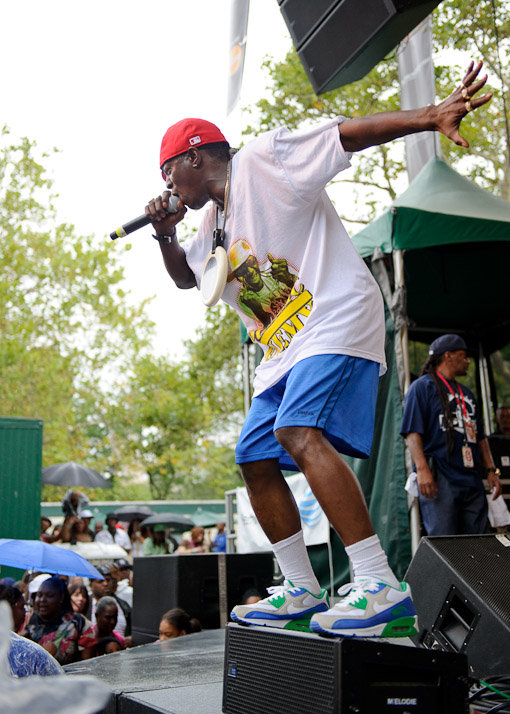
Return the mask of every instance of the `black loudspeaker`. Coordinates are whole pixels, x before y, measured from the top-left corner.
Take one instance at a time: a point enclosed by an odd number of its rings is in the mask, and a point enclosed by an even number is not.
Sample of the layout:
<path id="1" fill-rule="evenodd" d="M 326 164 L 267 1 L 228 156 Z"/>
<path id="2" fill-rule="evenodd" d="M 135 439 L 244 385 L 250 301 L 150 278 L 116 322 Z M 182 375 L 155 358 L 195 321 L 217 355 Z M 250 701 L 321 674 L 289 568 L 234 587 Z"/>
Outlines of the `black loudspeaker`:
<path id="1" fill-rule="evenodd" d="M 272 584 L 274 571 L 273 553 L 246 554 L 178 554 L 134 558 L 133 577 L 133 592 L 132 633 L 134 644 L 142 644 L 155 641 L 159 635 L 159 624 L 164 613 L 172 608 L 179 607 L 187 611 L 191 617 L 197 618 L 204 629 L 213 629 L 226 625 L 231 608 L 240 603 L 242 595 L 249 589 L 256 589 L 264 596 L 266 588 Z"/>
<path id="2" fill-rule="evenodd" d="M 279 0 L 280 9 L 291 35 L 297 52 L 315 92 L 320 94 L 361 79 L 382 59 L 417 25 L 439 4 L 439 0 Z"/>
<path id="3" fill-rule="evenodd" d="M 492 535 L 427 537 L 422 539 L 404 579 L 411 585 L 419 622 L 419 633 L 414 639 L 416 644 L 429 649 L 463 653 L 467 655 L 470 674 L 482 678 L 492 675 L 510 675 L 510 537 L 505 534 Z"/>
<path id="4" fill-rule="evenodd" d="M 422 714 L 467 714 L 467 663 L 464 655 L 430 652 L 410 646 L 394 645 L 387 642 L 345 638 L 329 639 L 310 634 L 260 627 L 245 627 L 230 624 L 227 628 L 222 711 L 226 714 L 286 714 L 298 712 L 302 714 L 383 714 L 387 712 Z"/>

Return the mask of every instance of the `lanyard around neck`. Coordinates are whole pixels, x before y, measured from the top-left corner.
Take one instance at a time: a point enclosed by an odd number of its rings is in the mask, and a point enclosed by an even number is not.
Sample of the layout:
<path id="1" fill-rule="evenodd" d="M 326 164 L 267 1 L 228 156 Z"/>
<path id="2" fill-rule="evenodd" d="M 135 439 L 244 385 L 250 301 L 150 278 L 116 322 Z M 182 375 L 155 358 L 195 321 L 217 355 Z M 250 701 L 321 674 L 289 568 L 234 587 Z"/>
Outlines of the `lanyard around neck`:
<path id="1" fill-rule="evenodd" d="M 469 421 L 466 408 L 463 394 L 462 389 L 459 383 L 456 383 L 459 389 L 459 393 L 461 398 L 461 403 L 459 400 L 456 392 L 452 388 L 448 382 L 440 372 L 436 370 L 436 374 L 442 381 L 453 396 L 458 406 L 462 408 L 462 411 L 465 421 Z"/>

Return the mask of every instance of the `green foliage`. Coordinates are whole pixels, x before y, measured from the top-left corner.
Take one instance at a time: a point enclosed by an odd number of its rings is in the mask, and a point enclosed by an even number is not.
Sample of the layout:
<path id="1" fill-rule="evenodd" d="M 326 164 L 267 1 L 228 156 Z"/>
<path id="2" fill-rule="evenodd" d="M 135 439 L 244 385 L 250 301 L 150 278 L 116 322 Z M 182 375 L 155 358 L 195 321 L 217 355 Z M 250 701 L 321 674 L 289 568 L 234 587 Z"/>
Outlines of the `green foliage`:
<path id="1" fill-rule="evenodd" d="M 128 443 L 134 461 L 139 464 L 148 475 L 152 497 L 157 499 L 180 498 L 221 498 L 225 490 L 240 484 L 239 472 L 234 462 L 233 446 L 236 440 L 242 419 L 241 375 L 238 320 L 234 313 L 225 306 L 218 306 L 208 311 L 205 325 L 199 332 L 197 339 L 187 343 L 187 358 L 178 364 L 165 358 L 145 357 L 136 363 L 123 400 L 131 422 Z"/>
<path id="2" fill-rule="evenodd" d="M 291 49 L 282 63 L 267 59 L 263 65 L 270 78 L 270 99 L 264 97 L 252 108 L 247 110 L 257 123 L 246 126 L 245 134 L 256 134 L 284 125 L 292 129 L 336 116 L 355 117 L 399 108 L 399 91 L 396 57 L 391 57 L 382 62 L 364 78 L 359 81 L 317 97 L 314 93 L 295 51 Z M 364 188 L 362 198 L 357 192 L 353 192 L 353 202 L 358 210 L 340 216 L 345 220 L 363 223 L 368 223 L 375 218 L 377 207 L 384 203 L 390 203 L 397 195 L 396 181 L 405 168 L 403 160 L 403 141 L 395 142 L 393 151 L 385 144 L 371 150 L 359 153 L 356 158 L 353 175 L 346 179 L 339 177 L 336 182 L 354 184 Z"/>
<path id="3" fill-rule="evenodd" d="M 73 226 L 58 224 L 50 182 L 36 157 L 36 146 L 27 139 L 9 144 L 9 132 L 4 128 L 0 152 L 0 308 L 2 391 L 0 395 L 0 415 L 36 417 L 44 419 L 43 465 L 75 460 L 112 476 L 113 489 L 87 492 L 92 499 L 194 497 L 221 497 L 225 489 L 241 483 L 232 448 L 242 420 L 241 368 L 237 317 L 225 308 L 212 309 L 196 341 L 189 343 L 187 357 L 180 364 L 146 354 L 153 328 L 145 313 L 145 304 L 134 308 L 127 305 L 122 269 L 118 269 L 120 245 L 76 235 Z M 42 498 L 59 501 L 66 487 L 44 486 Z"/>
<path id="4" fill-rule="evenodd" d="M 468 152 L 441 136 L 443 157 L 466 175 L 490 190 L 506 198 L 510 199 L 510 169 L 507 125 L 508 117 L 504 101 L 508 88 L 510 5 L 508 0 L 497 2 L 496 24 L 493 18 L 491 0 L 444 0 L 433 13 L 433 37 L 437 95 L 443 99 L 456 87 L 464 75 L 469 59 L 483 59 L 489 75 L 488 91 L 495 91 L 493 101 L 479 111 L 469 115 L 463 122 L 462 133 L 472 145 Z M 380 63 L 363 79 L 317 97 L 314 93 L 296 53 L 292 48 L 283 62 L 266 61 L 264 67 L 269 77 L 269 98 L 263 98 L 247 111 L 251 121 L 244 133 L 253 134 L 283 125 L 294 128 L 339 115 L 354 117 L 400 108 L 396 53 L 392 53 Z M 365 224 L 371 222 L 396 196 L 405 187 L 406 171 L 402 139 L 358 154 L 353 162 L 355 172 L 347 180 L 340 176 L 337 183 L 353 183 L 352 201 L 341 217 L 345 220 Z M 498 59 L 495 26 L 499 36 L 501 67 Z"/>
<path id="5" fill-rule="evenodd" d="M 492 101 L 480 111 L 469 115 L 463 122 L 462 132 L 471 145 L 468 151 L 441 137 L 443 155 L 451 164 L 459 164 L 459 170 L 485 188 L 509 200 L 510 196 L 510 153 L 508 129 L 509 114 L 508 93 L 510 87 L 508 79 L 510 40 L 510 2 L 502 0 L 493 4 L 492 0 L 456 0 L 441 3 L 433 15 L 433 35 L 435 51 L 448 58 L 448 65 L 442 65 L 436 62 L 436 88 L 439 96 L 446 96 L 464 75 L 469 59 L 482 59 L 489 78 L 486 90 L 495 92 Z M 497 11 L 494 18 L 493 8 Z"/>
<path id="6" fill-rule="evenodd" d="M 69 460 L 88 461 L 101 472 L 108 462 L 100 457 L 104 445 L 101 430 L 109 397 L 104 385 L 108 383 L 114 388 L 113 369 L 123 370 L 147 342 L 150 331 L 142 306 L 135 308 L 127 307 L 121 282 L 123 277 L 117 258 L 106 243 L 98 245 L 93 238 L 76 235 L 73 226 L 57 223 L 50 182 L 41 163 L 35 158 L 36 146 L 27 139 L 10 144 L 8 130 L 4 128 L 0 136 L 0 332 L 0 367 L 2 375 L 2 390 L 0 394 L 0 414 L 4 416 L 38 417 L 44 419 L 44 465 Z"/>

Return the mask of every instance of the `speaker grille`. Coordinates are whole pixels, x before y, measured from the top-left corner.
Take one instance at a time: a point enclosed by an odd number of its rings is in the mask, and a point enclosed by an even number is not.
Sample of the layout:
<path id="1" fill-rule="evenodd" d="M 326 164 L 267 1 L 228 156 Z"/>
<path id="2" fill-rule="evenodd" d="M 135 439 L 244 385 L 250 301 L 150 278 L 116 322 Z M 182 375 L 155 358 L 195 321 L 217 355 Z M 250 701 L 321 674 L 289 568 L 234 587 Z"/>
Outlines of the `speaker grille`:
<path id="1" fill-rule="evenodd" d="M 337 710 L 337 696 L 335 683 L 336 661 L 334 642 L 315 638 L 301 638 L 297 647 L 295 637 L 287 636 L 282 632 L 258 632 L 251 629 L 248 648 L 246 633 L 229 628 L 227 635 L 229 639 L 226 651 L 225 700 L 228 704 L 227 714 L 274 714 L 278 712 L 298 712 L 302 714 L 334 714 Z M 268 657 L 268 652 L 274 654 L 272 658 Z"/>
<path id="2" fill-rule="evenodd" d="M 506 547 L 497 537 L 492 535 L 482 536 L 447 537 L 429 537 L 429 542 L 457 572 L 460 576 L 488 605 L 504 622 L 510 624 L 510 539 Z"/>

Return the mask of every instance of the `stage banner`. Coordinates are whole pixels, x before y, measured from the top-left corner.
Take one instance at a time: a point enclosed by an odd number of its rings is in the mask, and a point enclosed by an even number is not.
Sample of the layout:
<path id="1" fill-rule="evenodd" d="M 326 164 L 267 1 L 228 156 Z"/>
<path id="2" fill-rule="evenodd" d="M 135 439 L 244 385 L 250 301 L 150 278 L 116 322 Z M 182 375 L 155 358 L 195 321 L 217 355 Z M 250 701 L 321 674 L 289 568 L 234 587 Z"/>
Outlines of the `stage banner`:
<path id="1" fill-rule="evenodd" d="M 401 42 L 397 51 L 398 69 L 400 87 L 401 109 L 408 110 L 434 104 L 436 100 L 435 79 L 432 55 L 432 24 L 430 15 Z M 441 152 L 438 132 L 422 132 L 405 137 L 406 153 L 409 183 L 413 180 L 432 156 L 441 157 Z"/>
<path id="2" fill-rule="evenodd" d="M 247 31 L 249 8 L 249 0 L 231 0 L 230 48 L 229 61 L 229 76 L 227 106 L 227 116 L 233 109 L 240 99 L 245 57 Z"/>
<path id="3" fill-rule="evenodd" d="M 310 488 L 303 474 L 296 474 L 286 479 L 297 503 L 300 513 L 304 537 L 305 545 L 315 545 L 328 543 L 330 536 L 330 524 Z M 237 553 L 244 553 L 271 550 L 271 545 L 259 525 L 250 503 L 246 488 L 237 488 L 236 492 L 237 510 Z"/>

